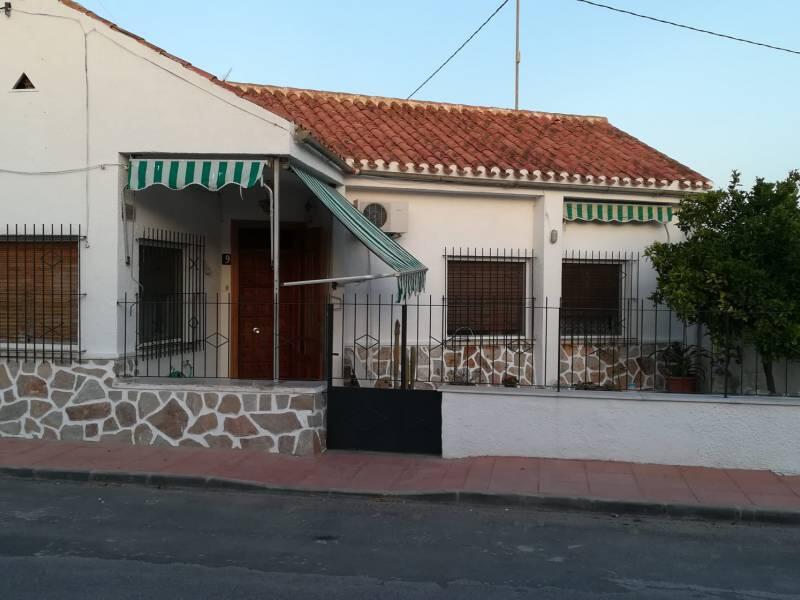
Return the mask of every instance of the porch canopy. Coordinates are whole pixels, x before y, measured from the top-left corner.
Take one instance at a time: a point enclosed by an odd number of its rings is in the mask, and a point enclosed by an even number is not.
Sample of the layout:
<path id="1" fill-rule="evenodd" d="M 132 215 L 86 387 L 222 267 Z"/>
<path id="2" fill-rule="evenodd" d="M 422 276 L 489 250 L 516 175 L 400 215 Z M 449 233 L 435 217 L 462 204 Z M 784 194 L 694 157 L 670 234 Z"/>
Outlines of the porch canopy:
<path id="1" fill-rule="evenodd" d="M 140 191 L 155 185 L 161 185 L 173 190 L 181 190 L 191 185 L 199 185 L 211 191 L 217 191 L 228 185 L 235 185 L 246 189 L 262 185 L 265 162 L 256 160 L 182 159 L 160 158 L 135 158 L 130 160 L 128 187 L 133 191 Z"/>
<path id="2" fill-rule="evenodd" d="M 673 219 L 673 205 L 639 204 L 605 203 L 565 201 L 564 206 L 564 220 L 571 221 L 618 223 L 632 222 L 649 223 L 647 222 L 668 223 Z"/>
<path id="3" fill-rule="evenodd" d="M 289 167 L 344 227 L 345 227 L 381 260 L 395 271 L 385 275 L 341 279 L 372 279 L 380 277 L 396 277 L 398 282 L 398 300 L 404 300 L 410 295 L 424 291 L 427 268 L 404 248 L 373 223 L 358 210 L 342 195 L 337 190 L 295 165 Z"/>

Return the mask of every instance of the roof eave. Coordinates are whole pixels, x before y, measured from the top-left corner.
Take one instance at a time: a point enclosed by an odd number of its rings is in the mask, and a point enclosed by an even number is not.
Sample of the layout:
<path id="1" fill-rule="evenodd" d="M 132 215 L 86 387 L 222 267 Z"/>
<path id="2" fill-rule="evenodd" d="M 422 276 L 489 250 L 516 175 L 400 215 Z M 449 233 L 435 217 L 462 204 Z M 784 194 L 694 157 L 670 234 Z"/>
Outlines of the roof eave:
<path id="1" fill-rule="evenodd" d="M 714 187 L 710 180 L 699 179 L 693 180 L 688 179 L 674 180 L 638 177 L 637 178 L 522 169 L 502 169 L 498 167 L 460 167 L 456 165 L 399 163 L 395 161 L 387 163 L 383 160 L 369 161 L 365 159 L 357 161 L 349 157 L 345 162 L 359 174 L 393 177 L 421 176 L 465 181 L 525 183 L 533 183 L 546 185 L 577 186 L 588 189 L 597 188 L 608 189 L 656 191 L 665 191 L 684 194 L 693 191 L 705 191 Z"/>

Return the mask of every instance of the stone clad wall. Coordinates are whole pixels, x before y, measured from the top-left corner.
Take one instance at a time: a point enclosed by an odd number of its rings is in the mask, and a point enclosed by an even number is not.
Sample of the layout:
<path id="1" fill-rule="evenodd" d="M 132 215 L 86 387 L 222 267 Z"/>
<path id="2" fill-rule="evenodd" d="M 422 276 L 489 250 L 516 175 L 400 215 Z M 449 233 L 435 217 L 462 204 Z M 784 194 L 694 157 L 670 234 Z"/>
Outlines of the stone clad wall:
<path id="1" fill-rule="evenodd" d="M 409 375 L 418 389 L 427 387 L 436 388 L 448 383 L 463 383 L 501 385 L 505 378 L 514 377 L 521 386 L 529 386 L 535 384 L 533 346 L 529 344 L 501 344 L 483 345 L 463 344 L 451 347 L 408 346 L 407 353 L 411 371 Z M 355 373 L 356 378 L 365 385 L 372 383 L 389 387 L 399 372 L 399 349 L 390 346 L 356 347 L 345 347 L 343 369 Z"/>
<path id="2" fill-rule="evenodd" d="M 205 390 L 196 390 L 188 379 L 184 390 L 178 385 L 145 387 L 120 384 L 116 377 L 114 361 L 87 361 L 81 364 L 62 364 L 45 361 L 22 363 L 1 361 L 0 366 L 0 437 L 20 437 L 38 439 L 107 442 L 128 444 L 220 448 L 255 448 L 274 453 L 308 455 L 325 450 L 326 434 L 325 424 L 326 398 L 324 390 L 314 391 L 276 388 L 272 391 L 245 391 L 241 388 L 224 389 L 210 386 Z"/>
<path id="3" fill-rule="evenodd" d="M 642 390 L 664 389 L 664 379 L 661 370 L 662 365 L 655 360 L 656 345 L 652 344 L 616 344 L 594 345 L 590 343 L 572 343 L 562 342 L 560 349 L 560 377 L 562 386 L 584 388 L 626 389 L 631 388 Z"/>

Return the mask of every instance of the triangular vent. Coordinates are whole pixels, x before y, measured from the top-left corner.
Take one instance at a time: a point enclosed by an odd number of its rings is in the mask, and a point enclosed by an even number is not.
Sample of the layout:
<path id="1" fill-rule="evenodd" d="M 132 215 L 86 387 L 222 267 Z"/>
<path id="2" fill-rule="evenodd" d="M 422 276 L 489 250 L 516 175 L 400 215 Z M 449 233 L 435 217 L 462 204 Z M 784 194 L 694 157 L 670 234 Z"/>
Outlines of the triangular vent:
<path id="1" fill-rule="evenodd" d="M 15 90 L 32 90 L 36 88 L 29 78 L 24 72 L 19 78 L 15 84 L 12 89 Z"/>

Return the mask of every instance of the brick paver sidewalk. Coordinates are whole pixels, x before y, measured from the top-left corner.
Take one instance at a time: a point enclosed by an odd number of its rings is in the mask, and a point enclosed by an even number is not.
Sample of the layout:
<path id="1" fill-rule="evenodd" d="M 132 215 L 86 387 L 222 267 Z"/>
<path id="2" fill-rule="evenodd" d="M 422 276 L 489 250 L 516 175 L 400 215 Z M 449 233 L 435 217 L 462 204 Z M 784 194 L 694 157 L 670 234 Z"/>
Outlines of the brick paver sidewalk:
<path id="1" fill-rule="evenodd" d="M 653 465 L 613 462 L 526 458 L 479 458 L 448 460 L 432 457 L 340 452 L 331 452 L 311 458 L 297 458 L 250 451 L 118 446 L 81 443 L 32 441 L 0 438 L 0 474 L 90 479 L 90 474 L 157 475 L 160 482 L 176 476 L 184 480 L 243 481 L 276 489 L 372 493 L 393 495 L 419 493 L 471 493 L 475 495 L 533 498 L 593 499 L 656 505 L 766 509 L 800 512 L 800 476 L 783 476 L 767 471 L 758 471 Z"/>

